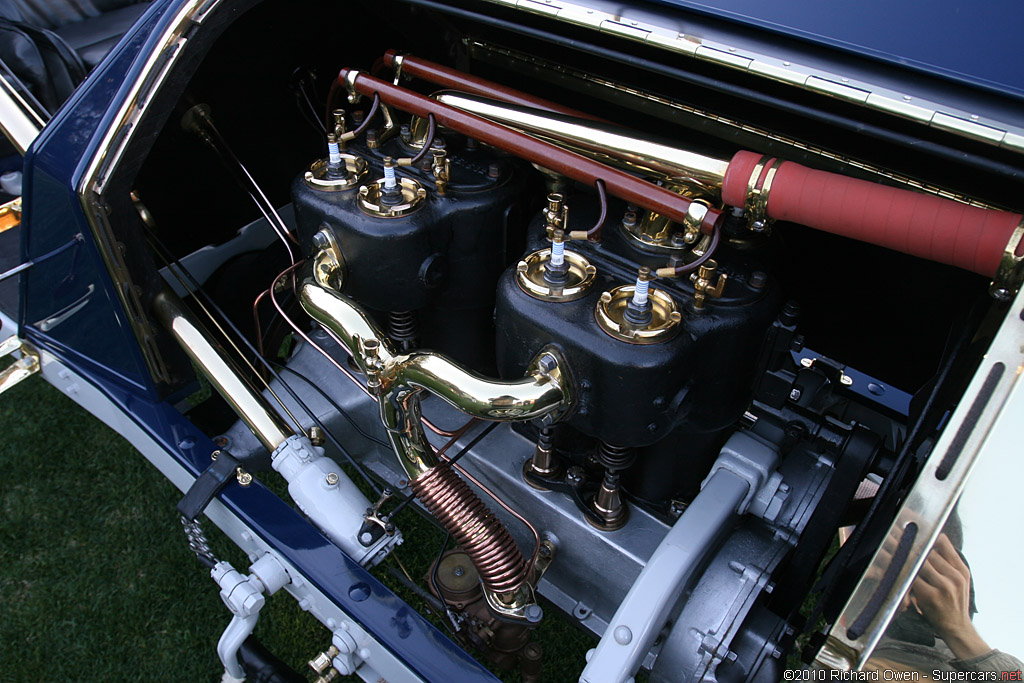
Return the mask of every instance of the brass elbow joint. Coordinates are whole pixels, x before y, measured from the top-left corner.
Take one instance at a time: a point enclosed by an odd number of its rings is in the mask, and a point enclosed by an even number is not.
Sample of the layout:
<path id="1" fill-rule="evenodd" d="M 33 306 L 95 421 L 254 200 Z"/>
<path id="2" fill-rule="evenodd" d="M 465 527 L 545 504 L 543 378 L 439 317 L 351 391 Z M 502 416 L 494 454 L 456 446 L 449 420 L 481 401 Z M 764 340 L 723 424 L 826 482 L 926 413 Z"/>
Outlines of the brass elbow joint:
<path id="1" fill-rule="evenodd" d="M 557 349 L 548 346 L 532 361 L 523 379 L 504 381 L 485 377 L 463 367 L 443 355 L 432 352 L 419 351 L 398 355 L 387 338 L 355 303 L 330 287 L 335 276 L 325 264 L 342 262 L 338 255 L 327 255 L 322 247 L 304 273 L 299 299 L 306 312 L 331 331 L 346 348 L 366 375 L 373 391 L 379 398 L 382 419 L 389 432 L 394 447 L 411 481 L 438 464 L 420 424 L 419 393 L 425 389 L 468 415 L 491 421 L 520 421 L 541 418 L 549 425 L 570 411 L 574 401 L 574 393 L 566 362 Z"/>

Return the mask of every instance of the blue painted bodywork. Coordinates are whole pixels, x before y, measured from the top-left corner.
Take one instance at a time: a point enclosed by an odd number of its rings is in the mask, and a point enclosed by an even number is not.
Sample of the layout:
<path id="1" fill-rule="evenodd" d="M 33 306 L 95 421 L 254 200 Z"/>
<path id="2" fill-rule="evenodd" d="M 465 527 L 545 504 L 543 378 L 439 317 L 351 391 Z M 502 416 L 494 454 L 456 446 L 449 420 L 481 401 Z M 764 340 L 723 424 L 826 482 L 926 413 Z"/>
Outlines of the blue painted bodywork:
<path id="1" fill-rule="evenodd" d="M 688 0 L 661 0 L 664 4 L 697 12 L 867 57 L 901 68 L 907 68 L 1021 99 L 1024 95 L 1024 70 L 1016 49 L 1024 22 L 1024 3 L 1008 1 L 966 3 L 959 0 L 912 0 L 908 2 L 889 2 L 885 0 L 861 0 L 857 2 L 807 1 L 766 2 L 762 0 L 715 0 L 711 3 Z"/>
<path id="2" fill-rule="evenodd" d="M 175 15 L 183 0 L 156 1 L 146 14 L 49 123 L 25 156 L 23 260 L 47 253 L 81 234 L 84 242 L 31 268 L 22 279 L 19 333 L 23 339 L 48 352 L 93 384 L 195 477 L 207 467 L 214 444 L 166 401 L 160 400 L 84 214 L 76 192 L 89 162 L 147 56 L 157 49 L 157 37 Z M 246 489 L 232 482 L 219 495 L 220 500 L 260 537 L 417 674 L 429 681 L 497 681 L 492 674 L 333 544 L 294 509 L 256 481 Z M 65 320 L 44 331 L 42 323 L 84 302 L 83 306 Z"/>

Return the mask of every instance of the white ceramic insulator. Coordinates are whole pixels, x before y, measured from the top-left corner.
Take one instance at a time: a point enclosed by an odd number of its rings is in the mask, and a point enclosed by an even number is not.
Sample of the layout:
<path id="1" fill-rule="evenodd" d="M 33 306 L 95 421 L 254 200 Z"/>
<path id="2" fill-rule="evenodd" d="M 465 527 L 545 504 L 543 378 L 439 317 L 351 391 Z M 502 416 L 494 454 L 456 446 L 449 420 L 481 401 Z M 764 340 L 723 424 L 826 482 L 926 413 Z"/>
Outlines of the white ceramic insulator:
<path id="1" fill-rule="evenodd" d="M 331 165 L 340 165 L 342 161 L 339 144 L 336 142 L 328 142 L 328 151 L 329 153 L 328 160 Z"/>
<path id="2" fill-rule="evenodd" d="M 637 306 L 646 306 L 648 299 L 649 281 L 638 278 L 636 282 L 632 303 Z"/>
<path id="3" fill-rule="evenodd" d="M 552 266 L 562 266 L 564 262 L 564 255 L 565 247 L 564 242 L 556 241 L 552 243 L 550 262 Z"/>
<path id="4" fill-rule="evenodd" d="M 392 189 L 396 187 L 396 178 L 394 168 L 390 166 L 384 166 L 384 177 L 385 183 L 384 187 L 387 189 Z"/>

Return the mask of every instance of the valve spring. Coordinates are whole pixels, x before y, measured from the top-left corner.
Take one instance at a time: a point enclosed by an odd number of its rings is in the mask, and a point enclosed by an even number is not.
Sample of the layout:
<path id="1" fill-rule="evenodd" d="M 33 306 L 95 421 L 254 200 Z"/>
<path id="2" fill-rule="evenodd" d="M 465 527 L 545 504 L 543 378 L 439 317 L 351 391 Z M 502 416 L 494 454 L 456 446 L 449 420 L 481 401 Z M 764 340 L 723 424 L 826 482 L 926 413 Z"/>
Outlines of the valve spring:
<path id="1" fill-rule="evenodd" d="M 478 572 L 485 587 L 497 593 L 513 592 L 528 579 L 529 566 L 504 524 L 492 513 L 469 487 L 449 466 L 443 464 L 434 467 L 411 483 L 413 491 L 427 509 L 445 528 L 471 559 Z"/>
<path id="2" fill-rule="evenodd" d="M 610 470 L 619 471 L 623 470 L 632 465 L 635 460 L 636 456 L 635 452 L 632 448 L 613 445 L 605 442 L 601 442 L 598 451 L 598 459 L 601 465 Z"/>
<path id="3" fill-rule="evenodd" d="M 418 324 L 414 312 L 410 311 L 393 311 L 388 313 L 389 335 L 394 342 L 404 351 L 408 350 L 415 347 L 415 342 L 418 335 Z"/>

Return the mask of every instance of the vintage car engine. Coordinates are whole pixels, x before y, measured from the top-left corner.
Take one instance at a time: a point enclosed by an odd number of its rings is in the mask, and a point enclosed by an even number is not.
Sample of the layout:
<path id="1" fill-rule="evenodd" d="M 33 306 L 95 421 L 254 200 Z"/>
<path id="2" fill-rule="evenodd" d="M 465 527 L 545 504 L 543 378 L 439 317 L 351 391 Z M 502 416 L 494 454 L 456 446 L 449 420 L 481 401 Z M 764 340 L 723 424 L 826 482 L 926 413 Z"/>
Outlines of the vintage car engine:
<path id="1" fill-rule="evenodd" d="M 261 22 L 277 22 L 274 2 L 226 23 L 206 58 L 188 63 L 158 122 L 138 126 L 139 165 L 116 175 L 94 212 L 124 247 L 125 296 L 138 296 L 145 359 L 159 376 L 159 391 L 218 444 L 218 461 L 186 497 L 186 527 L 233 475 L 285 480 L 293 506 L 345 556 L 414 595 L 459 642 L 503 670 L 519 669 L 524 681 L 544 680 L 542 625 L 560 613 L 595 642 L 577 669 L 583 682 L 771 681 L 816 656 L 954 406 L 955 387 L 980 360 L 975 334 L 1021 283 L 1021 215 L 1009 212 L 1017 188 L 991 167 L 975 173 L 938 162 L 968 154 L 932 130 L 926 146 L 881 115 L 849 123 L 843 99 L 783 98 L 726 70 L 729 61 L 686 72 L 648 42 L 631 52 L 606 30 L 588 44 L 585 18 L 556 36 L 537 9 L 519 27 L 501 2 L 490 17 L 471 2 L 410 1 L 358 7 L 343 39 L 300 12 L 284 11 L 281 44 L 263 48 Z M 313 663 L 320 678 L 377 670 L 336 618 L 321 617 L 331 632 Z M 444 546 L 426 571 L 384 574 L 400 544 L 416 545 L 412 509 L 445 532 Z M 227 672 L 237 675 L 236 652 L 256 624 L 253 615 L 234 609 L 219 651 Z M 197 321 L 211 310 L 233 326 L 225 347 Z M 214 574 L 225 596 L 245 580 L 218 564 Z M 295 98 L 266 96 L 264 82 L 290 89 Z M 309 16 L 333 17 L 338 8 L 324 4 Z"/>
<path id="2" fill-rule="evenodd" d="M 307 332 L 286 367 L 320 385 L 295 387 L 331 431 L 378 434 L 376 444 L 359 437 L 345 447 L 394 491 L 410 491 L 459 543 L 458 567 L 477 579 L 455 580 L 451 553 L 436 566 L 456 589 L 429 587 L 452 611 L 476 604 L 473 622 L 492 624 L 471 640 L 494 660 L 532 672 L 538 658 L 528 630 L 542 618 L 537 592 L 601 639 L 581 681 L 625 680 L 643 665 L 654 680 L 776 680 L 792 646 L 806 589 L 837 528 L 849 519 L 858 487 L 888 475 L 902 428 L 893 406 L 910 397 L 878 401 L 880 382 L 802 347 L 799 302 L 787 300 L 774 272 L 768 219 L 750 206 L 717 209 L 715 181 L 662 176 L 686 207 L 679 221 L 613 196 L 601 181 L 590 187 L 562 174 L 543 173 L 506 150 L 426 117 L 389 113 L 384 128 L 367 127 L 367 113 L 336 108 L 325 157 L 314 161 L 292 183 L 295 230 L 309 262 L 297 290 L 304 309 L 323 326 Z M 572 127 L 573 135 L 616 136 L 619 146 L 649 144 L 637 133 L 560 113 L 471 96 L 443 93 L 430 103 L 496 109 L 516 127 Z M 226 433 L 234 456 L 256 470 L 270 465 L 245 423 Z M 751 171 L 751 186 L 776 161 L 765 157 Z M 628 160 L 633 169 L 670 164 L 667 159 Z M 454 470 L 443 452 L 466 441 Z M 373 508 L 364 527 L 375 519 L 379 530 L 394 525 Z M 358 101 L 358 74 L 339 77 Z M 405 64 L 421 62 L 456 79 L 457 73 L 409 56 Z M 486 602 L 471 596 L 479 580 Z M 337 381 L 340 368 L 354 381 Z"/>

